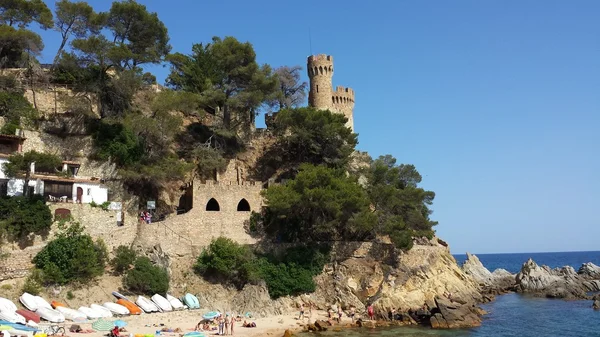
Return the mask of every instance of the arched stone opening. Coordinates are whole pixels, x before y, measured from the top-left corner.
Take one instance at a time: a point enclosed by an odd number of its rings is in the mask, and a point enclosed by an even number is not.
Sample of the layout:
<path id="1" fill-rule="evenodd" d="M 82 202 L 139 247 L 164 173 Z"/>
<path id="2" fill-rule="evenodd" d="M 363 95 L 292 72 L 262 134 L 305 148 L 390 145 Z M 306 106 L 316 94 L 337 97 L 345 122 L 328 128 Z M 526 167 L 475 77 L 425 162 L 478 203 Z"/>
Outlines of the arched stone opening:
<path id="1" fill-rule="evenodd" d="M 216 199 L 212 198 L 207 202 L 206 207 L 206 211 L 220 211 L 220 206 Z"/>
<path id="2" fill-rule="evenodd" d="M 244 198 L 242 198 L 239 202 L 237 206 L 237 211 L 242 212 L 247 212 L 251 211 L 250 205 L 249 205 L 248 201 Z"/>

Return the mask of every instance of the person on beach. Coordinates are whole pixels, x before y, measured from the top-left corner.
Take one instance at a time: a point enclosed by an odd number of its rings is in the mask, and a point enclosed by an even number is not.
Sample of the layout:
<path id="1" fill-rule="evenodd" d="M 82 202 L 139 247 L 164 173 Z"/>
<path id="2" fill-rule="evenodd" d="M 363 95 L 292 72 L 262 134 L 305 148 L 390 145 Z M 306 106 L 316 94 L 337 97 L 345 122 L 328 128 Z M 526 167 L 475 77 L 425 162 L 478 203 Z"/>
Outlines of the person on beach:
<path id="1" fill-rule="evenodd" d="M 226 314 L 226 316 L 224 320 L 224 335 L 227 335 L 229 332 L 229 327 L 230 321 L 229 314 Z"/>
<path id="2" fill-rule="evenodd" d="M 218 335 L 224 335 L 224 320 L 222 316 L 219 316 L 217 320 L 218 324 Z"/>
<path id="3" fill-rule="evenodd" d="M 235 318 L 232 314 L 230 321 L 230 335 L 234 336 L 234 330 Z"/>
<path id="4" fill-rule="evenodd" d="M 341 305 L 341 303 L 338 307 L 338 313 L 337 311 L 338 317 L 337 319 L 338 323 L 341 323 L 341 320 L 343 315 L 343 311 Z"/>
<path id="5" fill-rule="evenodd" d="M 369 318 L 372 322 L 374 315 L 374 309 L 372 304 L 368 304 L 370 305 L 367 308 L 367 313 L 369 317 Z"/>
<path id="6" fill-rule="evenodd" d="M 354 323 L 354 319 L 356 311 L 355 307 L 353 306 L 351 306 L 350 309 L 350 315 L 352 322 L 353 323 Z"/>
<path id="7" fill-rule="evenodd" d="M 304 321 L 304 305 L 302 302 L 300 305 L 300 309 L 299 318 L 297 319 Z"/>

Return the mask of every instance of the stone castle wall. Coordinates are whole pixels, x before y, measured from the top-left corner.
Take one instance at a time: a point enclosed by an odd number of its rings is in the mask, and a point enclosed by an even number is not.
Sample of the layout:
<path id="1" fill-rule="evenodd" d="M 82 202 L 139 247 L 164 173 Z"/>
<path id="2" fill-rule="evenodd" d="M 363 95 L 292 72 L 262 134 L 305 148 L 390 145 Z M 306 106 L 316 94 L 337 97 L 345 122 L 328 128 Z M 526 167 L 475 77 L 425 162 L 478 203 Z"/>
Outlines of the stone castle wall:
<path id="1" fill-rule="evenodd" d="M 138 244 L 142 246 L 153 246 L 159 243 L 163 251 L 170 254 L 185 255 L 191 254 L 195 255 L 215 238 L 222 236 L 230 238 L 237 242 L 244 244 L 251 244 L 256 241 L 245 231 L 245 226 L 250 218 L 251 211 L 258 211 L 262 208 L 261 183 L 247 183 L 241 184 L 225 182 L 209 182 L 203 184 L 194 181 L 193 190 L 193 208 L 184 214 L 170 216 L 163 222 L 141 225 Z M 207 206 L 212 198 L 217 201 L 219 207 L 219 211 L 208 211 Z M 238 211 L 238 205 L 242 199 L 246 200 L 250 207 L 250 211 Z"/>
<path id="2" fill-rule="evenodd" d="M 70 209 L 73 220 L 78 222 L 85 227 L 85 232 L 95 239 L 102 239 L 106 244 L 110 254 L 114 248 L 120 245 L 130 246 L 134 240 L 137 233 L 137 216 L 132 214 L 123 213 L 123 226 L 117 226 L 117 216 L 116 211 L 105 211 L 98 207 L 92 207 L 88 204 L 57 203 L 49 205 L 51 211 L 54 215 L 55 210 L 59 208 Z M 48 237 L 34 236 L 31 241 L 26 243 L 20 242 L 4 243 L 2 246 L 2 253 L 7 253 L 8 257 L 0 262 L 0 281 L 8 279 L 24 277 L 33 266 L 31 262 L 32 258 L 46 245 L 48 241 L 54 238 L 59 229 L 59 223 L 54 223 Z"/>

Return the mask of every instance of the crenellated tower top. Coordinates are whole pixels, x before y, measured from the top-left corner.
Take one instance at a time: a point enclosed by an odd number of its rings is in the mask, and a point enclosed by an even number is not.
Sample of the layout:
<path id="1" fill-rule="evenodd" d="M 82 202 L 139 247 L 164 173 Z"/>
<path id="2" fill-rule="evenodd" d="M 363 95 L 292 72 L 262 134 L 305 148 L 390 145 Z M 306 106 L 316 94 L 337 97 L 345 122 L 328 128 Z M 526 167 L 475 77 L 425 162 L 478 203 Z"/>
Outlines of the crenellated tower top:
<path id="1" fill-rule="evenodd" d="M 327 109 L 333 112 L 342 114 L 348 119 L 347 126 L 353 130 L 354 91 L 350 88 L 338 86 L 333 91 L 332 79 L 334 70 L 333 61 L 333 56 L 322 54 L 309 56 L 307 62 L 307 70 L 310 81 L 309 102 L 310 106 L 323 110 Z"/>

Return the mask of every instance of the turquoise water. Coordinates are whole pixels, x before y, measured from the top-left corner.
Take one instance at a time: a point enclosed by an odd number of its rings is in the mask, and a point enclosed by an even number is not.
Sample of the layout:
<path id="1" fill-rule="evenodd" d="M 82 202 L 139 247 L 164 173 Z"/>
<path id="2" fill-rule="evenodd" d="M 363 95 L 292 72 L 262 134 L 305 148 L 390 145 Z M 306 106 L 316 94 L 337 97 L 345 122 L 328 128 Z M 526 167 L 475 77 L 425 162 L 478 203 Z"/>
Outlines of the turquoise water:
<path id="1" fill-rule="evenodd" d="M 591 301 L 567 301 L 536 298 L 514 294 L 509 294 L 497 297 L 496 301 L 481 306 L 490 313 L 485 316 L 481 327 L 465 330 L 458 330 L 446 331 L 423 328 L 355 329 L 335 333 L 331 332 L 304 334 L 304 336 L 349 336 L 362 337 L 366 336 L 441 337 L 445 336 L 452 337 L 546 337 L 550 336 L 579 337 L 600 337 L 600 311 L 594 311 L 591 307 Z M 503 268 L 515 272 L 519 270 L 522 263 L 530 257 L 540 264 L 544 264 L 554 267 L 570 265 L 577 269 L 582 263 L 592 262 L 600 266 L 600 252 L 570 252 L 568 253 L 538 253 L 516 254 L 483 254 L 478 256 L 484 265 L 489 269 Z M 460 264 L 467 256 L 455 255 Z"/>

